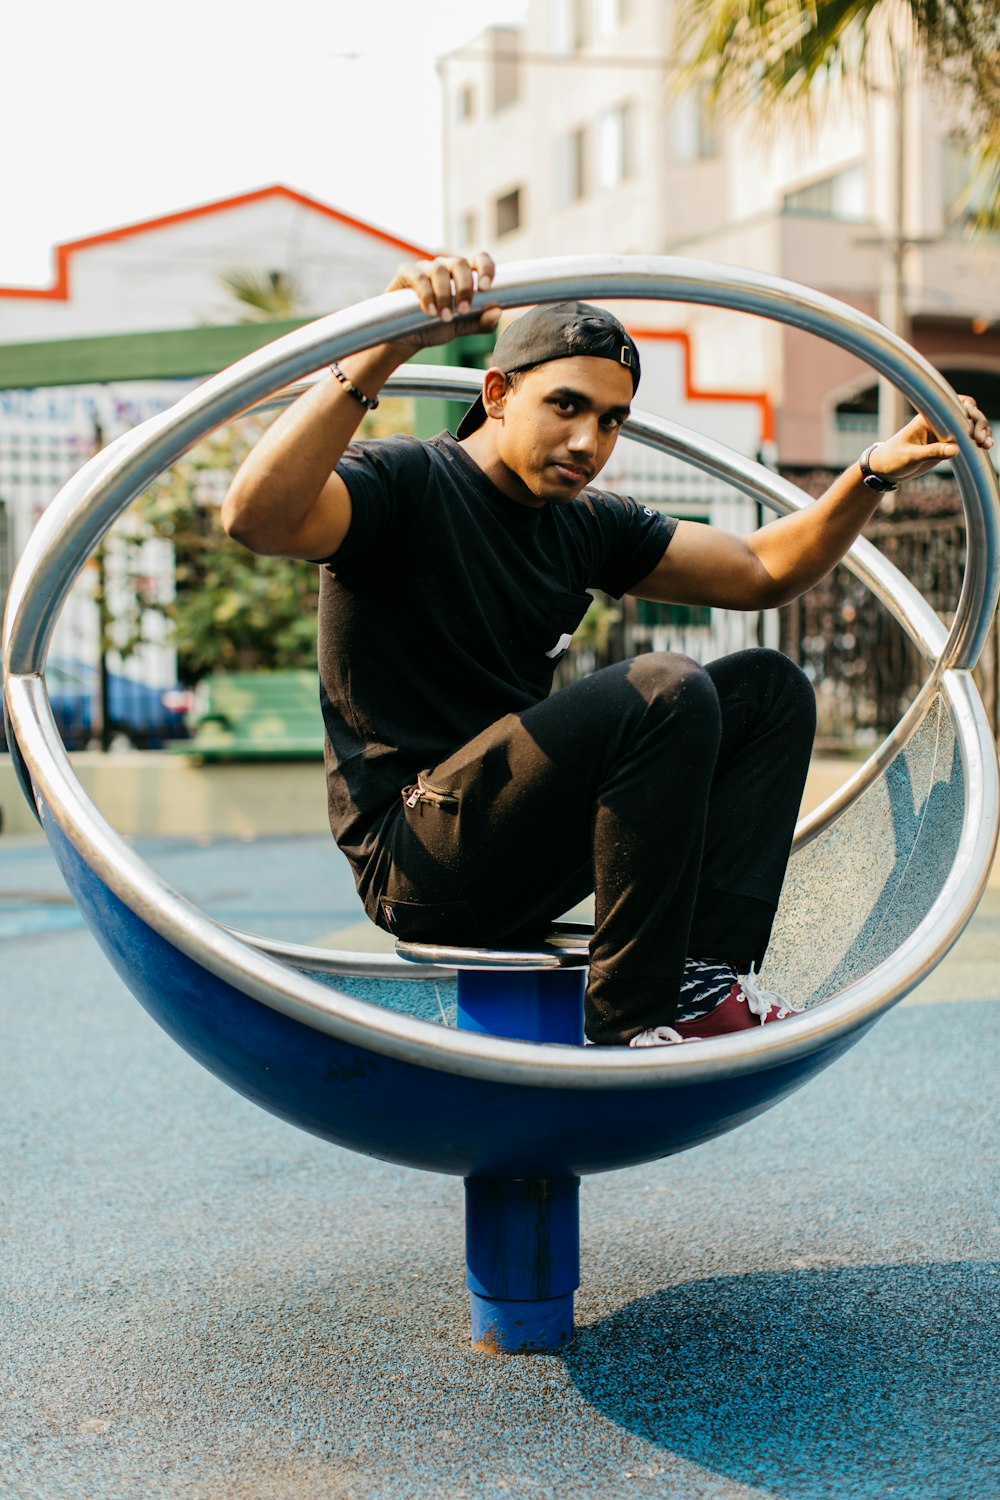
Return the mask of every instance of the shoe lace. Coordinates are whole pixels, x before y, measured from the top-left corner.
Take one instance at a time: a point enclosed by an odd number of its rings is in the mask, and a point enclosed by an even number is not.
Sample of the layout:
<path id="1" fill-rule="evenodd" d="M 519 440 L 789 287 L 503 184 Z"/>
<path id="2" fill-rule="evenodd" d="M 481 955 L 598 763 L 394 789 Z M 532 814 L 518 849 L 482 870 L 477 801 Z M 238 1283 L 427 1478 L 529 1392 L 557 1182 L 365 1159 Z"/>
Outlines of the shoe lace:
<path id="1" fill-rule="evenodd" d="M 662 1025 L 647 1029 L 638 1033 L 629 1040 L 629 1048 L 663 1045 L 675 1043 L 682 1043 L 686 1040 L 675 1030 L 669 1026 Z"/>
<path id="2" fill-rule="evenodd" d="M 793 1007 L 777 993 L 761 988 L 755 970 L 755 966 L 752 962 L 749 972 L 740 982 L 749 1010 L 760 1019 L 760 1024 L 764 1024 L 773 1006 L 779 1007 L 777 1019 L 781 1019 L 792 1011 Z"/>

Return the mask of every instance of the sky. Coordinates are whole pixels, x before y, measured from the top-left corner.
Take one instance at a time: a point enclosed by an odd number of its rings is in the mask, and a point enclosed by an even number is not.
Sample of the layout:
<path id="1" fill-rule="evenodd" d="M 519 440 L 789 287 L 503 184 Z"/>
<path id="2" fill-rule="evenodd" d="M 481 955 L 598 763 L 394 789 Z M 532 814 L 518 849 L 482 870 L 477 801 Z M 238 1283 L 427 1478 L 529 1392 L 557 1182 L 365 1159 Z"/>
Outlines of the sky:
<path id="1" fill-rule="evenodd" d="M 524 13 L 525 0 L 319 0 L 173 0 L 156 6 L 121 0 L 49 0 L 49 4 L 4 7 L 4 80 L 0 95 L 0 285 L 46 286 L 52 277 L 52 245 L 280 181 L 418 243 L 437 246 L 442 240 L 441 119 L 435 57 L 467 42 L 489 23 L 517 21 Z"/>

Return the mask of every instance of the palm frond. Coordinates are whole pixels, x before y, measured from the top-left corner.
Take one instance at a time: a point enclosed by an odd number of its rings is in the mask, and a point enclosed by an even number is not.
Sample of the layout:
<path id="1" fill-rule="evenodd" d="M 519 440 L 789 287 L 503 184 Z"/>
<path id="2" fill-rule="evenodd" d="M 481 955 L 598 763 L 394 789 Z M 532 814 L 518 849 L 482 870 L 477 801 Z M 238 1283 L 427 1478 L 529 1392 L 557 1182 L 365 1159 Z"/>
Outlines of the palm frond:
<path id="1" fill-rule="evenodd" d="M 872 14 L 884 0 L 712 0 L 690 0 L 679 18 L 678 52 L 685 59 L 684 75 L 708 80 L 714 99 L 732 110 L 788 103 L 806 97 L 818 76 L 842 75 L 862 69 L 869 43 Z"/>
<path id="2" fill-rule="evenodd" d="M 964 138 L 979 163 L 974 196 L 980 228 L 1000 229 L 1000 8 L 995 0 L 687 0 L 678 20 L 677 53 L 684 60 L 674 77 L 680 87 L 707 82 L 713 100 L 723 115 L 752 113 L 766 135 L 791 117 L 817 118 L 817 82 L 837 79 L 846 89 L 873 87 L 873 64 L 880 64 L 889 50 L 920 48 L 930 77 L 941 82 L 964 124 Z"/>
<path id="3" fill-rule="evenodd" d="M 219 274 L 219 283 L 241 306 L 244 315 L 238 321 L 249 322 L 293 318 L 301 313 L 303 300 L 301 292 L 294 278 L 284 271 L 277 270 L 265 271 L 251 266 L 238 266 Z"/>

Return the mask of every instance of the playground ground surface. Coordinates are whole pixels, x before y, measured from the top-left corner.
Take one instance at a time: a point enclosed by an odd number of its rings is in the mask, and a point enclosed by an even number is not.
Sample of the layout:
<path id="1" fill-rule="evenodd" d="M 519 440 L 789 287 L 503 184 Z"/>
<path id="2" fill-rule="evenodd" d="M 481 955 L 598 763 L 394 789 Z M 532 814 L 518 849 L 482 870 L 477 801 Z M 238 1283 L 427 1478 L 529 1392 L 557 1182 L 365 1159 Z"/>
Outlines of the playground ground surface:
<path id="1" fill-rule="evenodd" d="M 0 1274 L 0 1500 L 497 1500 L 502 1497 L 842 1500 L 972 1500 L 1000 1492 L 997 1390 L 1000 1267 L 995 1123 L 1000 1062 L 1000 889 L 991 888 L 966 936 L 941 967 L 847 1056 L 802 1091 L 740 1130 L 662 1163 L 587 1180 L 582 1191 L 583 1263 L 576 1342 L 558 1356 L 487 1357 L 469 1348 L 461 1182 L 389 1166 L 326 1145 L 261 1112 L 198 1067 L 153 1024 L 110 969 L 67 896 L 44 842 L 9 837 L 0 842 L 0 1103 L 4 1148 Z M 360 910 L 344 862 L 322 836 L 210 842 L 140 839 L 139 850 L 181 890 L 230 924 L 301 941 L 357 941 Z"/>

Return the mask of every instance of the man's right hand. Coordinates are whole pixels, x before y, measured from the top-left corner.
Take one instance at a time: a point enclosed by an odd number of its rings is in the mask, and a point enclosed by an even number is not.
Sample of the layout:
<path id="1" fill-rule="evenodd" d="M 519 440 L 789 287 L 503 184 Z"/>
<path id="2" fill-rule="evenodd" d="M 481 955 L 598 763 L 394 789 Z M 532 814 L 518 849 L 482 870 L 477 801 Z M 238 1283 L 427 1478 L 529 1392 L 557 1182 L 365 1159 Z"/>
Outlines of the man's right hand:
<path id="1" fill-rule="evenodd" d="M 275 421 L 244 461 L 232 483 L 222 507 L 222 522 L 228 534 L 255 552 L 310 559 L 325 558 L 338 551 L 349 529 L 352 512 L 351 495 L 336 469 L 364 413 L 364 406 L 332 375 L 309 390 Z M 345 357 L 341 367 L 348 380 L 370 399 L 376 396 L 393 370 L 423 347 L 442 344 L 464 334 L 492 333 L 501 313 L 496 304 L 471 313 L 473 292 L 489 290 L 495 269 L 491 256 L 482 252 L 470 258 L 442 257 L 401 266 L 387 291 L 414 290 L 425 313 L 436 321 L 407 339 L 366 349 Z"/>
<path id="2" fill-rule="evenodd" d="M 432 260 L 405 263 L 400 266 L 386 291 L 411 290 L 416 293 L 422 309 L 429 317 L 442 320 L 426 330 L 399 341 L 396 347 L 404 358 L 421 348 L 443 344 L 463 335 L 493 333 L 500 318 L 500 308 L 492 304 L 474 315 L 471 310 L 474 291 L 487 292 L 492 284 L 495 267 L 490 255 L 483 250 L 469 258 L 440 256 Z"/>

